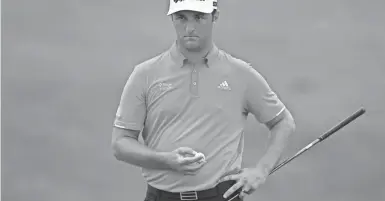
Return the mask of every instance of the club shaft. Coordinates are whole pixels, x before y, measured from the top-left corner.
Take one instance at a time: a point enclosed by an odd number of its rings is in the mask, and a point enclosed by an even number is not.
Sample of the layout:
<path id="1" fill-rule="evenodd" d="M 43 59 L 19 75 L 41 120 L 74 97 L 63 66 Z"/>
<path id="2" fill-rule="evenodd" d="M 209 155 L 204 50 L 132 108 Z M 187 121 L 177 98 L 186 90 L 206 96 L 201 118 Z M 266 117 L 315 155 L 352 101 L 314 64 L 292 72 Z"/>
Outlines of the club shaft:
<path id="1" fill-rule="evenodd" d="M 309 144 L 305 147 L 299 151 L 293 156 L 285 160 L 278 165 L 274 168 L 273 168 L 269 174 L 270 175 L 272 174 L 281 168 L 285 165 L 305 152 L 320 142 L 331 136 L 333 134 L 345 126 L 353 121 L 360 116 L 366 112 L 364 108 L 360 108 L 360 109 L 336 125 Z M 236 198 L 236 197 L 240 195 L 238 194 L 229 199 L 229 201 L 230 201 Z"/>
<path id="2" fill-rule="evenodd" d="M 299 151 L 293 156 L 290 158 L 289 158 L 282 162 L 274 168 L 272 170 L 269 174 L 270 175 L 282 167 L 308 150 L 315 145 L 329 137 L 336 132 L 348 124 L 353 121 L 360 116 L 365 113 L 365 109 L 364 108 L 360 108 L 360 109 L 339 123 L 323 134 L 318 138 Z"/>
<path id="3" fill-rule="evenodd" d="M 318 139 L 317 139 L 315 140 L 311 143 L 299 151 L 293 156 L 280 163 L 280 164 L 273 168 L 269 174 L 270 175 L 272 174 L 279 169 L 291 161 L 299 156 L 303 153 L 310 149 L 312 147 L 319 142 L 321 141 Z"/>

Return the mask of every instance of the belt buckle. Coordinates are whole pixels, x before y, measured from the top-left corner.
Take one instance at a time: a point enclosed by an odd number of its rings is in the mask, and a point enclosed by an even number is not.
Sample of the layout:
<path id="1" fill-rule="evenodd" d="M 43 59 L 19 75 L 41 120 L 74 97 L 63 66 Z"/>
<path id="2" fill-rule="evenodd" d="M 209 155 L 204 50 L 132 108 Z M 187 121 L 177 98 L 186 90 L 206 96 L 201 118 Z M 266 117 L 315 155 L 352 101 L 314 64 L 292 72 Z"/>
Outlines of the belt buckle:
<path id="1" fill-rule="evenodd" d="M 180 192 L 180 199 L 184 201 L 187 201 L 198 200 L 198 196 L 196 191 L 190 191 L 186 192 Z"/>

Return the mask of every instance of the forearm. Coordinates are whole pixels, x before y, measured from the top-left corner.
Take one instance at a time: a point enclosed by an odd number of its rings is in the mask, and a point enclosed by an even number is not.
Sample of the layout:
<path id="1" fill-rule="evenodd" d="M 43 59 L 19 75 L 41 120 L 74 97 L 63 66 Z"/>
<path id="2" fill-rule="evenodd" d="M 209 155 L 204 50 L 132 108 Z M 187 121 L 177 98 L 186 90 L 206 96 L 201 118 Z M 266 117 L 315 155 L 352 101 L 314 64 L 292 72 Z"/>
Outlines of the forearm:
<path id="1" fill-rule="evenodd" d="M 294 121 L 290 118 L 284 118 L 270 130 L 270 134 L 267 149 L 265 153 L 259 161 L 258 160 L 257 166 L 258 168 L 262 168 L 266 173 L 268 173 L 276 166 L 280 159 L 284 150 L 288 144 L 289 138 L 294 131 L 295 129 Z"/>
<path id="2" fill-rule="evenodd" d="M 166 152 L 158 152 L 149 148 L 142 144 L 136 139 L 128 137 L 122 137 L 114 143 L 113 148 L 115 157 L 119 160 L 135 166 L 152 169 L 157 169 L 164 170 L 169 168 L 166 162 Z"/>

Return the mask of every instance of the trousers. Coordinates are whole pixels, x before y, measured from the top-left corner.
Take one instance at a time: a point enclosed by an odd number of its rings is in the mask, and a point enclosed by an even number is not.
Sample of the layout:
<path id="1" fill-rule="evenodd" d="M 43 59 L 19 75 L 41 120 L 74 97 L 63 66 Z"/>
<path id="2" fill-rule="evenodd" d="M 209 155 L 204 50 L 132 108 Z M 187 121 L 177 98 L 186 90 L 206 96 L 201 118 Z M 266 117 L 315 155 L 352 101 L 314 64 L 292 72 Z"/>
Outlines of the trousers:
<path id="1" fill-rule="evenodd" d="M 235 184 L 235 181 L 226 181 L 219 184 L 213 188 L 202 191 L 197 191 L 177 193 L 172 193 L 157 189 L 147 184 L 147 188 L 146 195 L 144 201 L 229 201 L 231 198 L 231 201 L 241 201 L 243 200 L 236 195 L 242 190 L 240 189 L 231 195 L 227 199 L 223 198 L 223 194 L 233 185 Z"/>

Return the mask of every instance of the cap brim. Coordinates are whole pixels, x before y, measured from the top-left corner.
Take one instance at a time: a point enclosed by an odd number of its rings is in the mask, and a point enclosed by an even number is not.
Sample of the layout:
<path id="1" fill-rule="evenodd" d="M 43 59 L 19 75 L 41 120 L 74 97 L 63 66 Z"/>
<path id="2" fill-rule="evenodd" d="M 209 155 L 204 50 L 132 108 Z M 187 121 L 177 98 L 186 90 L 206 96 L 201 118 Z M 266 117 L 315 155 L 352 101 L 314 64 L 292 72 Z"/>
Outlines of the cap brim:
<path id="1" fill-rule="evenodd" d="M 203 9 L 199 8 L 193 8 L 186 6 L 187 7 L 182 7 L 175 9 L 170 9 L 167 14 L 168 15 L 170 15 L 180 11 L 192 11 L 204 13 L 212 13 L 214 9 L 214 8 Z"/>

